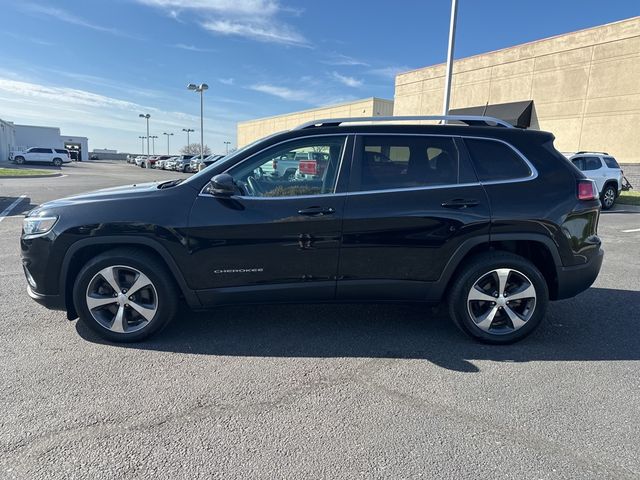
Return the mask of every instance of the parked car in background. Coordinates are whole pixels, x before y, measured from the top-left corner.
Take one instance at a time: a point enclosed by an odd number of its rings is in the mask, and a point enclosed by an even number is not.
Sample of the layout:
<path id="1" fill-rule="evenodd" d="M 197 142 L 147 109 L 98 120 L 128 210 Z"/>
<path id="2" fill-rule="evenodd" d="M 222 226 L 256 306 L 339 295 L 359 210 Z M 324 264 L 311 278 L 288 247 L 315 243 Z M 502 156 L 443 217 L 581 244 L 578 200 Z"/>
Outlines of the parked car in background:
<path id="1" fill-rule="evenodd" d="M 93 154 L 90 156 L 90 160 L 97 160 L 99 159 L 97 154 Z"/>
<path id="2" fill-rule="evenodd" d="M 595 181 L 603 209 L 607 210 L 613 207 L 615 201 L 622 191 L 628 189 L 628 183 L 625 179 L 622 170 L 614 157 L 605 152 L 595 152 L 581 151 L 571 156 L 570 161 L 589 178 Z"/>
<path id="3" fill-rule="evenodd" d="M 380 118 L 315 121 L 253 143 L 190 178 L 125 186 L 41 204 L 24 217 L 20 249 L 29 296 L 49 308 L 63 310 L 109 341 L 137 342 L 159 331 L 176 315 L 181 299 L 196 310 L 230 304 L 304 302 L 419 302 L 446 305 L 453 323 L 473 338 L 495 344 L 511 343 L 530 335 L 545 318 L 549 301 L 570 298 L 589 288 L 599 274 L 604 255 L 597 232 L 601 206 L 595 184 L 554 149 L 552 133 L 515 127 L 494 118 L 452 116 L 443 118 L 469 124 L 424 125 L 417 122 L 444 117 L 415 117 L 416 124 L 391 124 Z M 263 175 L 264 168 L 289 153 L 326 152 L 327 167 L 301 178 Z M 553 328 L 536 341 L 552 340 Z M 318 163 L 326 159 L 308 155 L 305 160 Z M 583 326 L 576 324 L 574 334 L 579 336 Z M 572 332 L 562 332 L 564 342 Z"/>
<path id="4" fill-rule="evenodd" d="M 17 164 L 21 164 L 33 162 L 40 163 L 48 163 L 57 166 L 61 166 L 62 164 L 71 162 L 71 158 L 67 149 L 53 148 L 32 147 L 24 151 L 15 151 L 10 153 L 9 160 Z"/>
<path id="5" fill-rule="evenodd" d="M 156 162 L 155 167 L 157 169 L 164 170 L 166 162 L 170 161 L 176 158 L 177 157 L 172 156 L 168 156 L 168 157 L 161 159 Z"/>
<path id="6" fill-rule="evenodd" d="M 147 157 L 148 156 L 137 156 L 134 161 L 135 165 L 139 167 L 146 161 Z"/>
<path id="7" fill-rule="evenodd" d="M 168 155 L 162 155 L 158 156 L 154 156 L 147 159 L 145 163 L 145 168 L 156 168 L 157 162 L 161 160 L 166 160 L 170 158 L 172 158 Z"/>
<path id="8" fill-rule="evenodd" d="M 291 178 L 296 174 L 299 165 L 299 161 L 296 157 L 296 152 L 287 152 L 276 158 L 270 164 L 262 166 L 262 173 L 274 177 L 279 177 L 283 179 Z"/>
<path id="9" fill-rule="evenodd" d="M 193 155 L 181 155 L 173 162 L 173 166 L 172 170 L 183 172 L 188 172 L 190 167 L 190 161 Z"/>
<path id="10" fill-rule="evenodd" d="M 197 172 L 224 157 L 224 155 L 214 154 L 215 155 L 210 155 L 202 159 L 198 156 L 193 157 L 190 162 L 190 172 Z"/>

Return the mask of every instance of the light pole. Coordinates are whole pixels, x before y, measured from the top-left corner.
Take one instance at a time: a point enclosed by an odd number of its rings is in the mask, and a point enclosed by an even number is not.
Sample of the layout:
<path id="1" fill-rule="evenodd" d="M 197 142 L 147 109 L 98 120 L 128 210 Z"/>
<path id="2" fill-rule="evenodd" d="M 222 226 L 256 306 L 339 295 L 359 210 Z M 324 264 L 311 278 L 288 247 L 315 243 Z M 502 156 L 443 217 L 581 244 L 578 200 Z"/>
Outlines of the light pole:
<path id="1" fill-rule="evenodd" d="M 187 133 L 187 148 L 190 145 L 189 140 L 189 133 L 191 132 L 195 132 L 195 130 L 193 129 L 188 128 L 184 128 L 181 130 Z"/>
<path id="2" fill-rule="evenodd" d="M 204 91 L 208 90 L 208 85 L 204 83 L 198 85 L 191 83 L 186 87 L 190 90 L 200 93 L 200 125 L 201 137 L 200 141 L 201 147 L 201 158 L 204 158 L 204 152 L 203 129 L 203 97 Z"/>
<path id="3" fill-rule="evenodd" d="M 173 133 L 169 133 L 163 132 L 163 135 L 165 135 L 167 139 L 167 155 L 170 155 L 170 136 L 171 136 L 175 135 Z"/>
<path id="4" fill-rule="evenodd" d="M 148 114 L 139 114 L 139 117 L 144 118 L 146 119 L 147 135 L 147 157 L 149 154 L 149 124 L 150 114 L 146 113 Z"/>
<path id="5" fill-rule="evenodd" d="M 226 148 L 226 153 L 228 156 L 229 150 L 229 146 L 231 142 L 229 141 L 224 141 L 223 143 L 225 144 Z"/>
<path id="6" fill-rule="evenodd" d="M 143 156 L 144 154 L 144 139 L 147 137 L 143 136 L 138 136 L 139 139 L 141 139 L 141 152 Z"/>
<path id="7" fill-rule="evenodd" d="M 443 106 L 443 115 L 448 115 L 450 102 L 451 86 L 455 41 L 455 37 L 457 14 L 457 0 L 451 0 L 451 10 L 450 23 L 449 38 L 447 58 L 445 82 Z"/>
<path id="8" fill-rule="evenodd" d="M 155 139 L 159 138 L 157 137 L 159 136 L 152 136 L 150 137 L 152 140 L 152 152 L 154 156 L 155 154 Z"/>

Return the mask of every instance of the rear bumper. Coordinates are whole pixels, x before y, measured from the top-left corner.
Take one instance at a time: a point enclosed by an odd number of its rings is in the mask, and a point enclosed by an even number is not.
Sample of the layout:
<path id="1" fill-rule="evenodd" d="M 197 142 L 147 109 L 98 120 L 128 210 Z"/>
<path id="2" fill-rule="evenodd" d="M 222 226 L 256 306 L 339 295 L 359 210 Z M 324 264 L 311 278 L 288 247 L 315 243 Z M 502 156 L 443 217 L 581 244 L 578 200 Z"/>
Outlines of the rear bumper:
<path id="1" fill-rule="evenodd" d="M 558 291 L 557 300 L 569 298 L 573 297 L 590 287 L 598 276 L 604 257 L 604 252 L 601 248 L 597 254 L 587 264 L 569 267 L 560 267 L 557 272 L 558 278 Z"/>

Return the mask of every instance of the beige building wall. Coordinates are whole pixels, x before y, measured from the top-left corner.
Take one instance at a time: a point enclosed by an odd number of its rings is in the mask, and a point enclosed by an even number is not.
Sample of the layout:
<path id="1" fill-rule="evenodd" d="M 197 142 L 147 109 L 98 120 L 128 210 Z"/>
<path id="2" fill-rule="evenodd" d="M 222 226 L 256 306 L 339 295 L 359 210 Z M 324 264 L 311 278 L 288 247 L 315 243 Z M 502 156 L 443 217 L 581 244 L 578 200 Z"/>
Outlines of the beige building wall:
<path id="1" fill-rule="evenodd" d="M 365 99 L 287 114 L 241 122 L 237 126 L 237 143 L 239 148 L 268 135 L 293 128 L 307 121 L 331 118 L 352 117 L 387 116 L 393 115 L 393 101 L 373 97 Z"/>
<path id="2" fill-rule="evenodd" d="M 574 152 L 580 150 L 604 150 L 614 155 L 622 163 L 640 163 L 640 16 L 629 19 L 454 61 L 454 68 L 451 109 L 526 100 L 534 100 L 532 127 L 553 132 L 556 137 L 555 147 L 564 152 Z M 445 65 L 441 64 L 400 74 L 396 76 L 394 115 L 436 115 L 441 113 L 443 97 Z"/>

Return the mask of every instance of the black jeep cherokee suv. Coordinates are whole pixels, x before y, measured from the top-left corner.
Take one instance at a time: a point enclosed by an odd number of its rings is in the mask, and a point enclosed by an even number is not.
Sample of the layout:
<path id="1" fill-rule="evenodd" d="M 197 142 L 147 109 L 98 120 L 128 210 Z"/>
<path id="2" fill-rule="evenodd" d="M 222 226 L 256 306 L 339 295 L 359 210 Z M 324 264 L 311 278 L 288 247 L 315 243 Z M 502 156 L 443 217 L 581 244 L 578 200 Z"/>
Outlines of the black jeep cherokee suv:
<path id="1" fill-rule="evenodd" d="M 453 320 L 466 334 L 490 343 L 506 343 L 521 339 L 535 329 L 545 315 L 549 300 L 569 298 L 588 288 L 597 276 L 604 256 L 597 233 L 600 205 L 594 184 L 553 148 L 553 134 L 513 128 L 496 119 L 466 117 L 453 123 L 444 124 L 401 124 L 374 119 L 318 121 L 262 140 L 232 154 L 188 179 L 106 189 L 42 204 L 26 216 L 21 239 L 22 258 L 30 296 L 49 308 L 66 310 L 69 319 L 78 317 L 101 336 L 113 341 L 138 341 L 161 329 L 174 316 L 180 297 L 195 310 L 221 304 L 288 302 L 446 302 Z M 283 178 L 272 168 L 273 160 L 283 158 L 305 157 L 295 174 Z"/>

